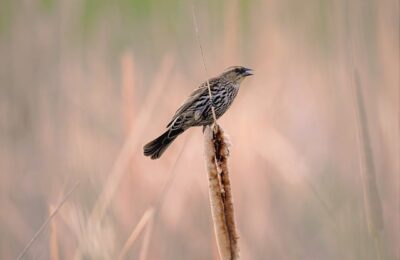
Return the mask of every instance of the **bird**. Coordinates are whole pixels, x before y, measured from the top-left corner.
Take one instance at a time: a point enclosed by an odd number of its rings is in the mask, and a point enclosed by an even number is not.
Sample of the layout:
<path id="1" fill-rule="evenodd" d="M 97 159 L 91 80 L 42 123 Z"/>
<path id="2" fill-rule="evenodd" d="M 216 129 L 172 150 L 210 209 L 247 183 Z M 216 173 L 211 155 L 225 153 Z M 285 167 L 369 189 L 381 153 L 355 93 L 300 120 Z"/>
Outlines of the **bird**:
<path id="1" fill-rule="evenodd" d="M 233 66 L 226 69 L 223 73 L 204 82 L 196 89 L 194 90 L 186 100 L 178 109 L 167 126 L 167 130 L 161 135 L 152 141 L 148 143 L 143 147 L 145 156 L 148 156 L 152 159 L 158 159 L 175 139 L 186 130 L 191 127 L 203 126 L 203 132 L 205 127 L 214 123 L 213 113 L 211 107 L 214 106 L 215 115 L 218 120 L 221 116 L 226 112 L 233 102 L 239 90 L 242 81 L 247 77 L 253 75 L 253 70 L 242 66 Z M 211 99 L 209 94 L 208 83 L 211 91 Z"/>

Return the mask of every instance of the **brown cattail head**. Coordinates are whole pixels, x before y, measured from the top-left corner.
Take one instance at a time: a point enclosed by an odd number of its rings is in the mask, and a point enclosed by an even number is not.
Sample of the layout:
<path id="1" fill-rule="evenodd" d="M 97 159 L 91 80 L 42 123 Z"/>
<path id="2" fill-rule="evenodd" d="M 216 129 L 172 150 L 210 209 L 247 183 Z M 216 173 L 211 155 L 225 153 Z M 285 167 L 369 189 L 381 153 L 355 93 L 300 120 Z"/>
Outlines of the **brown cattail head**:
<path id="1" fill-rule="evenodd" d="M 210 201 L 215 233 L 219 252 L 221 259 L 238 259 L 239 255 L 238 238 L 234 216 L 233 200 L 231 190 L 229 177 L 228 160 L 229 151 L 228 148 L 228 143 L 221 127 L 216 124 L 213 131 L 210 127 L 206 127 L 204 135 L 205 158 L 209 181 L 209 187 Z"/>

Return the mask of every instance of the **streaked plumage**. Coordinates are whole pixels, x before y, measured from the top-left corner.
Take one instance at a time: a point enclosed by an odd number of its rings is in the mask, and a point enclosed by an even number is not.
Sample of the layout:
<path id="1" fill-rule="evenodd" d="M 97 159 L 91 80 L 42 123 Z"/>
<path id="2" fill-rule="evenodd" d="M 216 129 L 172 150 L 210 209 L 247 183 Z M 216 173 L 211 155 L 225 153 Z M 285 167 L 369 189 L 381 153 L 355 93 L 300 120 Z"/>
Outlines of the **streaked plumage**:
<path id="1" fill-rule="evenodd" d="M 176 112 L 172 119 L 167 126 L 167 131 L 157 138 L 144 146 L 144 155 L 149 156 L 153 159 L 158 159 L 174 139 L 187 129 L 194 126 L 205 126 L 213 123 L 213 118 L 210 99 L 207 84 L 205 81 L 201 86 L 192 92 L 192 93 L 180 108 Z M 241 83 L 245 77 L 252 75 L 252 70 L 241 66 L 234 66 L 236 67 L 231 67 L 217 77 L 209 79 L 215 113 L 217 118 L 221 117 L 231 105 L 237 94 Z"/>

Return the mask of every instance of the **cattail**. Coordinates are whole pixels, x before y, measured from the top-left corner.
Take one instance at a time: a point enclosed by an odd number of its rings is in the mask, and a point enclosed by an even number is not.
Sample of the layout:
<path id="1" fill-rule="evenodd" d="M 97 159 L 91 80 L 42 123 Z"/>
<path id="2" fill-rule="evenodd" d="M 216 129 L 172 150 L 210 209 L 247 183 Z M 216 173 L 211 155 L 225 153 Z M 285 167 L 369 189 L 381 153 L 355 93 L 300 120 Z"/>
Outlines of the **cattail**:
<path id="1" fill-rule="evenodd" d="M 238 236 L 235 223 L 233 202 L 230 185 L 228 163 L 228 143 L 221 127 L 215 124 L 214 131 L 209 127 L 206 127 L 204 135 L 204 139 L 205 159 L 209 182 L 209 191 L 211 208 L 214 227 L 219 253 L 222 260 L 233 260 L 239 258 Z"/>

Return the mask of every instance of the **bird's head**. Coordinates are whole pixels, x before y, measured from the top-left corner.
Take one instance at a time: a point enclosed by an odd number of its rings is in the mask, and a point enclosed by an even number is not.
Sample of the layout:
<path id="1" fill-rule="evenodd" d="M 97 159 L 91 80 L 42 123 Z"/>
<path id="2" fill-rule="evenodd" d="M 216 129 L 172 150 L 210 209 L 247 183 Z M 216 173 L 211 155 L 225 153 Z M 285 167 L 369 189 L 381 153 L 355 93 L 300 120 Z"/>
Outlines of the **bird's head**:
<path id="1" fill-rule="evenodd" d="M 232 82 L 242 82 L 242 80 L 248 76 L 254 75 L 252 74 L 253 70 L 245 67 L 239 66 L 232 66 L 234 67 L 230 67 L 224 72 L 223 72 L 221 76 Z"/>

